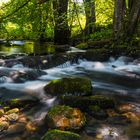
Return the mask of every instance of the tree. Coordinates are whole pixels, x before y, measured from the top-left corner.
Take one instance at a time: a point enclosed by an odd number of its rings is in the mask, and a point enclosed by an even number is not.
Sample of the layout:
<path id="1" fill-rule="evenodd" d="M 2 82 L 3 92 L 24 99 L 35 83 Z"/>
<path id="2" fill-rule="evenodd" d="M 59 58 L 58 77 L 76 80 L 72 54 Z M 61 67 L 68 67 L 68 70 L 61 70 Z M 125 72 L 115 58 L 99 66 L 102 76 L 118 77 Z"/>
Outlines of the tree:
<path id="1" fill-rule="evenodd" d="M 124 42 L 130 43 L 132 40 L 134 34 L 138 26 L 138 22 L 140 17 L 140 0 L 115 0 L 114 17 L 114 27 L 113 32 L 114 30 L 114 36 L 115 40 L 117 43 Z"/>
<path id="2" fill-rule="evenodd" d="M 87 35 L 87 36 L 91 34 L 91 32 L 92 34 L 95 28 L 95 23 L 96 19 L 95 14 L 95 0 L 84 0 L 85 11 L 86 19 L 85 31 L 85 35 Z"/>
<path id="3" fill-rule="evenodd" d="M 70 34 L 70 32 L 68 24 L 67 12 L 68 8 L 68 0 L 53 0 L 53 4 L 54 16 L 54 41 L 55 44 L 67 44 L 69 40 Z"/>

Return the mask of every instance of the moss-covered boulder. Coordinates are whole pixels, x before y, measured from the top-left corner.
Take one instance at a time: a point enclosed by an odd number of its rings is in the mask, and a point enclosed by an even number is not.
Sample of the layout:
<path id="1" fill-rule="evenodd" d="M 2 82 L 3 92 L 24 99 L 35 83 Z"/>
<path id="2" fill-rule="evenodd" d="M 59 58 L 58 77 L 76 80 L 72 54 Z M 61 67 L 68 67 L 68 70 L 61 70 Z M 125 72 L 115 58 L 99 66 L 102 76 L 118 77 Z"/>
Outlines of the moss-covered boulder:
<path id="1" fill-rule="evenodd" d="M 62 98 L 61 99 L 61 104 L 63 104 L 73 107 L 79 108 L 83 111 L 89 111 L 91 106 L 95 106 L 99 107 L 96 109 L 103 109 L 114 108 L 115 106 L 115 102 L 113 98 L 104 96 L 102 95 L 92 95 L 94 96 L 82 97 L 77 97 L 79 96 L 75 97 L 77 96 L 73 97 L 69 97 L 65 96 Z"/>
<path id="2" fill-rule="evenodd" d="M 82 128 L 85 124 L 85 117 L 83 113 L 78 109 L 69 107 L 70 106 L 65 106 L 57 105 L 50 109 L 46 117 L 46 122 L 49 128 L 55 128 L 63 130 L 76 130 Z"/>
<path id="3" fill-rule="evenodd" d="M 69 96 L 78 96 L 91 95 L 92 91 L 92 87 L 91 80 L 87 78 L 82 78 L 76 77 L 78 78 L 64 78 L 56 80 L 51 81 L 51 82 L 44 87 L 45 92 L 48 94 L 56 96 L 68 95 Z"/>
<path id="4" fill-rule="evenodd" d="M 80 136 L 78 134 L 71 132 L 67 131 L 55 130 L 50 130 L 52 131 L 48 131 L 44 136 L 43 140 L 80 140 Z"/>

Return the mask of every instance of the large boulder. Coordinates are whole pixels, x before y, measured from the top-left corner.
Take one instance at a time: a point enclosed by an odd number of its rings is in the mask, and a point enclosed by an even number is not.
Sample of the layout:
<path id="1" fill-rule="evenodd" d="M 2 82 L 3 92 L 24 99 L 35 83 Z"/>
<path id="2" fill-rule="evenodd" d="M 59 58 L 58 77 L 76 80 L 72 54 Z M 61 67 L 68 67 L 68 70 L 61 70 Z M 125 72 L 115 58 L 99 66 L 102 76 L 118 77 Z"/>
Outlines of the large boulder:
<path id="1" fill-rule="evenodd" d="M 44 136 L 43 140 L 80 140 L 80 135 L 77 134 L 72 132 L 67 131 L 55 130 L 51 130 L 47 132 Z"/>
<path id="2" fill-rule="evenodd" d="M 55 128 L 63 130 L 76 130 L 82 128 L 85 124 L 85 117 L 83 113 L 78 109 L 76 108 L 72 108 L 68 106 L 64 106 L 58 105 L 50 109 L 46 117 L 46 122 L 49 128 Z"/>
<path id="3" fill-rule="evenodd" d="M 76 77 L 78 78 L 64 78 L 56 80 L 51 81 L 51 82 L 44 87 L 45 92 L 48 94 L 55 96 L 60 96 L 64 95 L 67 96 L 65 95 L 72 96 L 80 96 L 91 95 L 92 91 L 92 87 L 91 80 L 87 78 L 82 78 Z"/>

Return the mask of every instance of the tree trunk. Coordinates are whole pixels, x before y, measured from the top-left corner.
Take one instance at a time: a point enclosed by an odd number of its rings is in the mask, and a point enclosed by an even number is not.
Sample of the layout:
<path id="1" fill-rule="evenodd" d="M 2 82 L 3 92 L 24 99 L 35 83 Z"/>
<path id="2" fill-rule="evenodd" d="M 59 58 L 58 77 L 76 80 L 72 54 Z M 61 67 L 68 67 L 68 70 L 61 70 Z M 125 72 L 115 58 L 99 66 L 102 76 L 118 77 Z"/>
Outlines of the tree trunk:
<path id="1" fill-rule="evenodd" d="M 84 0 L 85 11 L 86 17 L 85 33 L 86 36 L 87 34 L 87 36 L 94 32 L 95 28 L 95 23 L 96 19 L 95 14 L 95 0 Z"/>
<path id="2" fill-rule="evenodd" d="M 140 0 L 132 0 L 134 1 L 130 0 L 130 2 L 129 9 L 130 7 L 129 11 L 128 20 L 126 28 L 126 36 L 128 41 L 130 41 L 132 39 L 133 35 L 135 32 L 138 26 L 138 22 L 140 17 Z"/>
<path id="3" fill-rule="evenodd" d="M 61 45 L 66 44 L 68 43 L 70 35 L 70 33 L 68 25 L 67 13 L 68 5 L 68 0 L 54 0 L 53 2 L 54 18 L 55 25 L 54 28 L 54 43 L 57 44 Z"/>
<path id="4" fill-rule="evenodd" d="M 128 0 L 128 8 L 126 13 L 126 0 L 115 0 L 114 17 L 114 38 L 117 44 L 118 43 L 122 43 L 126 42 L 127 43 L 131 43 L 132 39 L 133 36 L 138 26 L 138 24 L 140 16 L 140 0 Z"/>
<path id="5" fill-rule="evenodd" d="M 122 33 L 120 32 L 122 32 L 124 27 L 123 28 L 124 24 L 124 19 L 126 11 L 126 5 L 125 0 L 115 0 L 114 15 L 114 22 L 113 20 L 114 23 L 113 24 L 114 38 L 116 41 L 119 40 L 120 36 L 121 38 Z"/>

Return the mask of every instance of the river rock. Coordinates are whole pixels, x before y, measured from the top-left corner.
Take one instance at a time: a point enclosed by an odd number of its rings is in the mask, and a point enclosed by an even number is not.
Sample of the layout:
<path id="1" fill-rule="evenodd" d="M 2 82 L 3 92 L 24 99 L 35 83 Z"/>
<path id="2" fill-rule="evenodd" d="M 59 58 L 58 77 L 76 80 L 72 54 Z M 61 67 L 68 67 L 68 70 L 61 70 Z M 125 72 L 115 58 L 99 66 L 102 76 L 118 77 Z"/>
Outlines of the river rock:
<path id="1" fill-rule="evenodd" d="M 5 114 L 9 115 L 10 114 L 15 113 L 19 113 L 19 109 L 17 108 L 13 108 L 15 109 L 12 109 L 6 112 Z"/>
<path id="2" fill-rule="evenodd" d="M 5 132 L 10 135 L 11 134 L 16 134 L 21 133 L 25 131 L 25 124 L 23 123 L 17 123 L 10 125 L 9 129 Z"/>
<path id="3" fill-rule="evenodd" d="M 52 128 L 57 128 L 62 130 L 79 129 L 85 125 L 85 117 L 84 115 L 79 109 L 73 108 L 67 106 L 63 106 L 57 105 L 59 106 L 54 106 L 54 107 L 50 109 L 46 117 L 46 121 L 49 127 Z"/>
<path id="4" fill-rule="evenodd" d="M 1 108 L 0 111 L 0 116 L 1 118 L 4 114 L 4 109 Z"/>
<path id="5" fill-rule="evenodd" d="M 9 123 L 6 121 L 0 121 L 0 131 L 3 131 L 8 129 L 9 127 Z"/>
<path id="6" fill-rule="evenodd" d="M 56 80 L 51 81 L 51 82 L 44 87 L 44 89 L 47 95 L 48 94 L 56 96 L 63 96 L 61 95 L 70 96 L 76 96 L 91 95 L 92 91 L 92 87 L 91 80 L 87 78 L 82 78 L 76 77 L 78 78 L 64 78 Z"/>
<path id="7" fill-rule="evenodd" d="M 26 125 L 26 130 L 30 131 L 28 132 L 33 132 L 37 130 L 37 125 L 32 122 L 28 122 Z"/>
<path id="8" fill-rule="evenodd" d="M 128 113 L 124 113 L 123 116 L 124 116 L 129 120 L 133 122 L 140 123 L 140 115 L 137 114 L 133 112 L 126 112 Z"/>
<path id="9" fill-rule="evenodd" d="M 24 108 L 33 106 L 34 105 L 37 103 L 39 103 L 39 99 L 33 96 L 27 96 L 29 95 L 25 96 L 21 98 L 15 98 L 10 100 L 6 102 L 7 105 L 11 107 L 24 107 Z"/>
<path id="10" fill-rule="evenodd" d="M 76 96 L 74 97 L 75 96 L 69 97 L 65 96 L 60 99 L 61 100 L 60 103 L 63 104 L 73 107 L 75 107 L 79 108 L 83 111 L 89 111 L 89 107 L 92 106 L 96 106 L 102 109 L 114 108 L 115 106 L 115 102 L 113 98 L 104 96 L 102 95 L 93 95 L 95 96 L 81 97 Z"/>
<path id="11" fill-rule="evenodd" d="M 12 113 L 8 115 L 3 116 L 10 122 L 14 122 L 18 120 L 19 119 L 19 115 L 16 113 Z"/>
<path id="12" fill-rule="evenodd" d="M 15 107 L 20 108 L 18 107 L 26 108 L 28 106 L 32 106 L 38 103 L 39 103 L 39 99 L 37 97 L 30 95 L 27 94 L 27 93 L 20 91 L 12 90 L 4 88 L 0 88 L 0 103 L 1 101 L 2 105 L 7 106 L 13 108 L 17 108 Z"/>
<path id="13" fill-rule="evenodd" d="M 80 135 L 72 132 L 67 131 L 55 130 L 51 130 L 47 132 L 44 136 L 43 140 L 80 140 Z"/>

